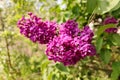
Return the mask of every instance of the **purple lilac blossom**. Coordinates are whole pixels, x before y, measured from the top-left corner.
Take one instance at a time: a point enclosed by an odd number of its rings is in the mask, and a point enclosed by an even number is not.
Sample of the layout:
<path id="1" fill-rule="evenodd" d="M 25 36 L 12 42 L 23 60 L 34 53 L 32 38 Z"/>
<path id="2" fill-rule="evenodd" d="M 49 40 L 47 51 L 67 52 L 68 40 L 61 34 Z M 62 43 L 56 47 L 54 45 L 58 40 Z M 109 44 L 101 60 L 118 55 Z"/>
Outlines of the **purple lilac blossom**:
<path id="1" fill-rule="evenodd" d="M 77 36 L 73 38 L 73 37 L 66 34 L 61 34 L 58 36 L 57 36 L 51 41 L 47 44 L 46 55 L 48 56 L 49 60 L 54 60 L 56 62 L 60 62 L 67 66 L 68 65 L 72 65 L 76 64 L 79 60 L 84 58 L 88 56 L 92 56 L 96 54 L 96 52 L 95 47 L 91 44 L 91 40 L 93 36 L 93 33 L 87 25 L 82 32 L 82 34 L 81 32 L 82 36 Z M 85 38 L 83 37 L 86 36 Z M 85 39 L 86 38 L 88 39 Z"/>
<path id="2" fill-rule="evenodd" d="M 61 24 L 60 29 L 60 34 L 66 34 L 73 37 L 77 36 L 80 32 L 79 28 L 78 27 L 78 23 L 77 23 L 73 20 L 69 20 L 66 22 Z"/>
<path id="3" fill-rule="evenodd" d="M 116 28 L 109 28 L 105 30 L 106 32 L 111 33 L 115 33 L 119 30 Z"/>
<path id="4" fill-rule="evenodd" d="M 105 19 L 103 23 L 104 24 L 117 24 L 118 23 L 117 19 L 116 19 L 113 17 L 109 17 Z M 117 28 L 109 28 L 105 30 L 105 32 L 110 33 L 116 33 L 117 32 Z"/>
<path id="5" fill-rule="evenodd" d="M 18 26 L 20 29 L 20 33 L 24 35 L 34 42 L 39 42 L 41 44 L 47 44 L 46 55 L 47 55 L 49 60 L 54 60 L 56 62 L 60 62 L 64 64 L 65 65 L 72 65 L 76 64 L 79 60 L 84 58 L 88 56 L 92 56 L 96 54 L 96 50 L 94 46 L 93 46 L 91 42 L 92 40 L 93 35 L 94 35 L 92 30 L 90 30 L 89 26 L 85 26 L 83 30 L 80 31 L 79 27 L 78 29 L 78 24 L 73 20 L 69 20 L 66 22 L 60 25 L 60 30 L 58 36 L 56 32 L 58 26 L 57 23 L 48 21 L 43 22 L 41 19 L 31 13 L 29 13 L 30 18 L 21 17 L 23 18 L 18 21 Z"/>
<path id="6" fill-rule="evenodd" d="M 65 35 L 61 35 L 59 36 L 54 38 L 53 41 L 50 42 L 47 46 L 46 55 L 48 56 L 49 60 L 54 60 L 56 63 L 56 61 L 61 62 L 65 65 L 73 65 L 81 59 L 81 54 L 80 53 L 76 53 L 76 47 L 73 40 L 71 36 Z"/>
<path id="7" fill-rule="evenodd" d="M 85 26 L 83 30 L 81 31 L 80 35 L 80 39 L 83 41 L 87 42 L 91 42 L 92 40 L 92 38 L 94 35 L 92 30 L 90 30 L 89 26 Z"/>
<path id="8" fill-rule="evenodd" d="M 20 33 L 24 35 L 32 41 L 34 42 L 38 42 L 42 44 L 46 44 L 47 43 L 51 40 L 53 39 L 53 38 L 56 34 L 57 24 L 54 22 L 46 21 L 44 22 L 40 19 L 42 18 L 40 18 L 35 15 L 31 13 L 27 14 L 31 17 L 27 18 L 26 19 L 23 15 L 22 19 L 19 20 L 17 26 L 18 24 L 18 26 L 20 29 Z"/>

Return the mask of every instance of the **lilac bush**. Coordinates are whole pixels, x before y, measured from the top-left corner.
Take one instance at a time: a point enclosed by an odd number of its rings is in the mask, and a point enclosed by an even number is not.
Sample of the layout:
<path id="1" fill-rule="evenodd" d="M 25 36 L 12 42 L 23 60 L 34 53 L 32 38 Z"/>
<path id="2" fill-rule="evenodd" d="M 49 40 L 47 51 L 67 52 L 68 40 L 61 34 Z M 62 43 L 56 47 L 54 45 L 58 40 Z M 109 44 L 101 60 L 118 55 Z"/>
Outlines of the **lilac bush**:
<path id="1" fill-rule="evenodd" d="M 39 42 L 41 44 L 47 44 L 46 55 L 47 55 L 49 60 L 54 60 L 56 62 L 60 62 L 64 64 L 65 65 L 72 65 L 76 64 L 79 60 L 84 58 L 88 56 L 92 56 L 96 54 L 96 50 L 94 46 L 91 42 L 94 35 L 92 30 L 90 30 L 89 26 L 85 26 L 83 30 L 80 31 L 79 27 L 78 29 L 78 23 L 73 20 L 69 20 L 64 23 L 63 23 L 60 25 L 57 24 L 57 23 L 49 21 L 42 21 L 42 19 L 31 13 L 29 13 L 30 18 L 21 17 L 23 18 L 18 21 L 18 26 L 20 29 L 20 33 L 24 35 L 32 41 L 35 42 Z M 58 30 L 58 34 L 57 32 Z"/>

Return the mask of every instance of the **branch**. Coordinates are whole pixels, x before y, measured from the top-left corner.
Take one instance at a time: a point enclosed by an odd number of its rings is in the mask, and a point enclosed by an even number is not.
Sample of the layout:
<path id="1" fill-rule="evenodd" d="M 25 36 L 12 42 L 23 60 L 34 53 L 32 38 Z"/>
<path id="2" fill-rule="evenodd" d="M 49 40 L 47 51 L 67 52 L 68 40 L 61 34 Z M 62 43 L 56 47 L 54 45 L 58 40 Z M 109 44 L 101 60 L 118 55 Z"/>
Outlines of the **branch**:
<path id="1" fill-rule="evenodd" d="M 9 65 L 12 69 L 13 68 L 11 62 L 11 58 L 9 50 L 9 44 L 7 38 L 5 36 L 5 41 L 6 45 L 7 53 Z"/>
<path id="2" fill-rule="evenodd" d="M 6 45 L 7 53 L 8 58 L 9 66 L 10 67 L 12 68 L 11 59 L 9 49 L 9 44 L 7 38 L 5 36 L 5 41 Z M 4 32 L 5 28 L 4 22 L 2 17 L 1 15 L 0 20 L 2 28 L 2 32 L 3 30 Z"/>
<path id="3" fill-rule="evenodd" d="M 7 52 L 8 60 L 8 64 L 9 68 L 13 69 L 17 74 L 19 74 L 17 70 L 16 72 L 16 69 L 12 66 L 10 53 L 9 47 L 9 43 L 7 37 L 5 37 L 6 48 Z M 1 12 L 0 15 L 0 20 L 2 28 L 2 31 L 5 31 L 5 25 L 3 19 L 1 15 Z"/>

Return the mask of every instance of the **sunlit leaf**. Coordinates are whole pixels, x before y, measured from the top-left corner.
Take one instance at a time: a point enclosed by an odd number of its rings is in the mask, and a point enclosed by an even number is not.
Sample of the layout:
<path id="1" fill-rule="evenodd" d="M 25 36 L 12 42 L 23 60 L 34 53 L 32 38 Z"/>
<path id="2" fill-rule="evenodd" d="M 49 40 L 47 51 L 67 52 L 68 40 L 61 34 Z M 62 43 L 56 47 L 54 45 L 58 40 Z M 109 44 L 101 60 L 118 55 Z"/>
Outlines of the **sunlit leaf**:
<path id="1" fill-rule="evenodd" d="M 44 60 L 41 65 L 41 69 L 43 73 L 44 71 L 50 62 L 49 60 Z"/>
<path id="2" fill-rule="evenodd" d="M 118 10 L 116 9 L 120 8 L 120 0 L 117 4 L 111 11 Z"/>
<path id="3" fill-rule="evenodd" d="M 119 3 L 119 0 L 98 0 L 98 4 L 96 10 L 95 8 L 95 13 L 102 14 L 103 14 L 110 11 L 112 9 Z"/>

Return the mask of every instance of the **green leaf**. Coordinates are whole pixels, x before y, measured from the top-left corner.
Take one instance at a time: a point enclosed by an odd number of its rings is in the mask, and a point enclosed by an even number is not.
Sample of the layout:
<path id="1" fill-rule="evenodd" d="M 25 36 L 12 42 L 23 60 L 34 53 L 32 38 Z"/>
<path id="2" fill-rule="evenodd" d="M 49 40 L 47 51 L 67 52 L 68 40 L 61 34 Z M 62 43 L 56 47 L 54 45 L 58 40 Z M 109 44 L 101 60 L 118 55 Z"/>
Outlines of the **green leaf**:
<path id="1" fill-rule="evenodd" d="M 116 18 L 120 16 L 120 8 L 119 8 L 111 13 L 113 14 L 111 15 L 115 15 L 113 16 L 116 17 Z M 117 13 L 117 14 L 116 15 L 116 13 Z"/>
<path id="2" fill-rule="evenodd" d="M 98 4 L 96 9 L 95 12 L 95 13 L 102 14 L 103 14 L 110 11 L 112 9 L 119 3 L 119 0 L 98 0 Z"/>
<path id="3" fill-rule="evenodd" d="M 77 5 L 72 8 L 72 13 L 76 15 L 80 14 L 79 13 L 79 11 L 80 9 L 78 4 L 75 4 Z"/>
<path id="4" fill-rule="evenodd" d="M 120 62 L 114 62 L 112 65 L 113 71 L 117 71 L 120 75 Z"/>
<path id="5" fill-rule="evenodd" d="M 116 9 L 120 8 L 120 0 L 117 4 L 111 11 L 118 10 Z"/>
<path id="6" fill-rule="evenodd" d="M 111 80 L 117 80 L 118 76 L 119 78 L 120 72 L 120 62 L 114 62 L 112 65 L 113 72 L 112 72 L 111 76 Z"/>
<path id="7" fill-rule="evenodd" d="M 104 50 L 102 50 L 100 54 L 100 56 L 102 60 L 105 64 L 108 64 L 110 60 L 111 56 L 110 50 L 106 49 Z"/>
<path id="8" fill-rule="evenodd" d="M 44 60 L 41 65 L 41 69 L 43 73 L 44 71 L 47 67 L 50 62 L 49 60 Z"/>
<path id="9" fill-rule="evenodd" d="M 113 71 L 111 74 L 111 80 L 117 80 L 117 79 L 119 75 L 116 71 Z"/>
<path id="10" fill-rule="evenodd" d="M 48 74 L 47 80 L 52 80 L 53 73 L 51 71 L 50 74 Z"/>
<path id="11" fill-rule="evenodd" d="M 120 46 L 120 35 L 118 34 L 113 34 L 113 36 L 112 40 L 116 45 Z"/>
<path id="12" fill-rule="evenodd" d="M 107 28 L 112 28 L 116 26 L 115 24 L 106 24 L 108 25 L 100 26 L 96 32 L 98 38 Z"/>
<path id="13" fill-rule="evenodd" d="M 97 53 L 99 53 L 102 47 L 103 42 L 103 38 L 101 37 L 99 37 L 98 39 L 97 37 L 96 44 Z"/>
<path id="14" fill-rule="evenodd" d="M 88 13 L 92 13 L 97 6 L 97 4 L 98 0 L 87 0 L 87 11 Z"/>
<path id="15" fill-rule="evenodd" d="M 53 73 L 52 80 L 56 80 L 56 75 L 54 74 Z"/>
<path id="16" fill-rule="evenodd" d="M 57 62 L 56 67 L 57 69 L 63 72 L 68 72 L 67 66 L 66 68 L 63 64 L 60 63 L 59 65 Z"/>

